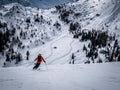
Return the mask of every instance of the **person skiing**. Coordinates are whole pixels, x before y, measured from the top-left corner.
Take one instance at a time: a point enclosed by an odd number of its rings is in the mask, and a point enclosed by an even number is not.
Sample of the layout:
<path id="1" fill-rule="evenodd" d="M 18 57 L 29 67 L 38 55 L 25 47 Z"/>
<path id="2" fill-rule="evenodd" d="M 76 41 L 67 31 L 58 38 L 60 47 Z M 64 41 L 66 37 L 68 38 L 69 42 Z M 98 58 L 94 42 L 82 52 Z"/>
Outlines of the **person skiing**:
<path id="1" fill-rule="evenodd" d="M 34 67 L 33 68 L 33 69 L 37 69 L 42 62 L 46 63 L 46 62 L 42 56 L 40 53 L 34 61 L 37 61 Z"/>

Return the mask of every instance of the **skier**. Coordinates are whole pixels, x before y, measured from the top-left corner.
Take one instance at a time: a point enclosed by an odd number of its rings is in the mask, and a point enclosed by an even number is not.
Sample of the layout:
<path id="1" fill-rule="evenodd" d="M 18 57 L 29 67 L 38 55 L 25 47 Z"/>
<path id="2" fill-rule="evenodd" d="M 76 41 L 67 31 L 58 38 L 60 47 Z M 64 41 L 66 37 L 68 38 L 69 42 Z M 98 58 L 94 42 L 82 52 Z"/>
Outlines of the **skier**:
<path id="1" fill-rule="evenodd" d="M 29 58 L 30 52 L 28 50 L 26 53 L 26 59 L 29 60 Z"/>
<path id="2" fill-rule="evenodd" d="M 37 69 L 42 62 L 45 62 L 46 64 L 46 62 L 40 53 L 38 56 L 34 61 L 37 61 L 34 67 L 33 68 L 33 69 Z"/>
<path id="3" fill-rule="evenodd" d="M 75 59 L 74 61 L 75 57 L 74 53 L 73 52 L 71 58 L 72 60 L 68 63 L 71 64 L 71 63 L 74 64 Z"/>
<path id="4" fill-rule="evenodd" d="M 71 56 L 72 60 L 72 64 L 74 64 L 74 63 L 75 59 L 74 61 L 75 57 L 74 53 L 72 53 L 72 58 Z"/>

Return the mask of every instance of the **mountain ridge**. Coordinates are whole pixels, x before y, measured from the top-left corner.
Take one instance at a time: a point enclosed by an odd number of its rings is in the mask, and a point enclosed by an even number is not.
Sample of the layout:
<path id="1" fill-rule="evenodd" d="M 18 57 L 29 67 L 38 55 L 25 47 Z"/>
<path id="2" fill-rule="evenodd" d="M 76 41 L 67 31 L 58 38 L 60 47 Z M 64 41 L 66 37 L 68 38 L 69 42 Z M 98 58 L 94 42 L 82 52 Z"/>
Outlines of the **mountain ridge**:
<path id="1" fill-rule="evenodd" d="M 57 5 L 71 2 L 74 2 L 74 0 L 0 0 L 0 6 L 3 5 L 4 5 L 12 3 L 18 3 L 24 6 L 29 7 L 35 7 L 44 9 L 49 8 L 51 8 Z"/>

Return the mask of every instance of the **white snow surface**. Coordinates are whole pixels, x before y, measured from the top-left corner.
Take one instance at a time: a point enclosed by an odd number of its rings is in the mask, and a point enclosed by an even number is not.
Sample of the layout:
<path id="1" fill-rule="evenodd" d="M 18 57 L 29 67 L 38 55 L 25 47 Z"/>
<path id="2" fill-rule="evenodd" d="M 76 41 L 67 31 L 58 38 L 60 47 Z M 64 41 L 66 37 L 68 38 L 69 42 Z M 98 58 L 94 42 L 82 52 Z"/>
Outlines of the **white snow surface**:
<path id="1" fill-rule="evenodd" d="M 120 63 L 105 63 L 103 64 L 91 64 L 87 65 L 83 64 L 69 65 L 68 64 L 64 65 L 47 65 L 47 68 L 45 65 L 41 65 L 40 70 L 33 70 L 31 69 L 33 68 L 24 66 L 13 68 L 15 67 L 5 68 L 0 68 L 0 90 L 120 90 Z"/>

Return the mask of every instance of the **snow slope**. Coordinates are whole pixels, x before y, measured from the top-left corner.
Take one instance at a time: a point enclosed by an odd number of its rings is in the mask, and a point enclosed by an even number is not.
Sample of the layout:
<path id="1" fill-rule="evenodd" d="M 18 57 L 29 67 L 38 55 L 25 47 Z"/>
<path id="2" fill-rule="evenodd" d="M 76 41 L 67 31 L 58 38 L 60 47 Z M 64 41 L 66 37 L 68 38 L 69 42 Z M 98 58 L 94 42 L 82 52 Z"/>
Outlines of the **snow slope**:
<path id="1" fill-rule="evenodd" d="M 13 68 L 15 67 L 5 68 L 0 68 L 0 90 L 120 90 L 120 77 L 119 79 L 120 72 L 120 63 L 105 63 L 103 64 L 94 64 L 86 65 L 82 64 L 70 65 L 49 65 L 48 64 L 47 69 L 45 65 L 40 66 L 41 70 L 35 71 L 30 67 L 24 67 L 26 66 L 19 67 Z"/>
<path id="2" fill-rule="evenodd" d="M 120 4 L 119 6 L 120 2 L 119 0 L 89 0 L 91 4 L 92 5 L 93 5 L 95 9 L 95 13 L 99 13 L 100 15 L 100 17 L 98 17 L 94 20 L 93 20 L 92 24 L 91 24 L 87 26 L 91 26 L 92 28 L 95 27 L 93 28 L 98 28 L 105 27 L 103 28 L 110 30 L 108 31 L 116 32 L 114 31 L 119 32 L 119 29 L 117 30 L 115 30 L 115 26 L 119 28 L 120 19 Z M 107 28 L 105 25 L 105 24 L 108 26 Z"/>
<path id="3" fill-rule="evenodd" d="M 72 14 L 71 12 L 68 19 L 73 22 L 77 22 L 76 21 L 80 23 L 83 28 L 88 29 L 92 29 L 92 28 L 100 30 L 99 29 L 109 30 L 107 31 L 115 32 L 119 33 L 120 27 L 119 28 L 120 18 L 120 1 L 118 0 L 78 0 L 78 2 L 68 4 L 62 9 L 66 9 L 66 11 L 71 11 L 72 9 Z M 76 17 L 74 14 L 76 13 L 80 13 L 80 16 Z M 117 29 L 114 28 L 117 27 Z M 98 16 L 96 15 L 99 14 Z"/>

